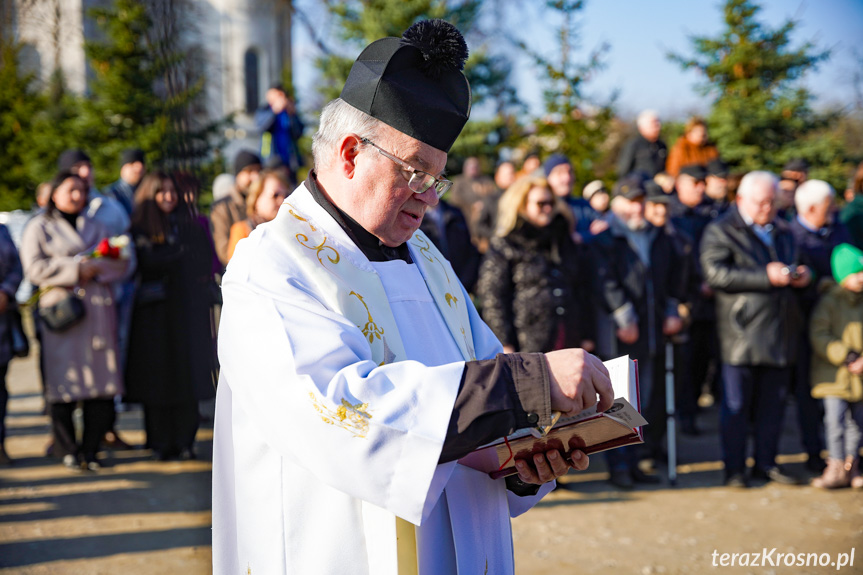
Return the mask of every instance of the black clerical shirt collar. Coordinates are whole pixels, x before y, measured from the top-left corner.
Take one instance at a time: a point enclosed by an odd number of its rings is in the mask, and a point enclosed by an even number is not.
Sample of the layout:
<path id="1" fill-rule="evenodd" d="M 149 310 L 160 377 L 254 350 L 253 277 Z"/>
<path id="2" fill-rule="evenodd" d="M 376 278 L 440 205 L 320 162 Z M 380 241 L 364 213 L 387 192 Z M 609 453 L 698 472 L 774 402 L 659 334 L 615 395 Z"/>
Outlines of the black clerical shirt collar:
<path id="1" fill-rule="evenodd" d="M 386 246 L 375 236 L 366 230 L 357 222 L 330 201 L 319 188 L 315 172 L 311 171 L 305 183 L 313 198 L 344 230 L 370 261 L 377 262 L 382 262 L 400 259 L 408 263 L 413 263 L 406 242 L 394 248 Z"/>

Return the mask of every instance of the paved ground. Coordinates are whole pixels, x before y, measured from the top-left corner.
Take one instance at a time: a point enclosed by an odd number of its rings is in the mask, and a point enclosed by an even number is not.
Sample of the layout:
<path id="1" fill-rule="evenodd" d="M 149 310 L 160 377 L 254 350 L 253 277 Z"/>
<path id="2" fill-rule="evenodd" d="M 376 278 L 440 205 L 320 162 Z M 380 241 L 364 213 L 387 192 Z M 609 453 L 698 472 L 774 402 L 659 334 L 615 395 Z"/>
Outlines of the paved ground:
<path id="1" fill-rule="evenodd" d="M 764 574 L 837 572 L 836 566 L 804 567 L 770 566 L 779 553 L 830 553 L 832 562 L 855 550 L 854 565 L 842 568 L 841 573 L 863 573 L 863 493 L 849 491 L 825 492 L 806 487 L 759 485 L 746 491 L 722 488 L 714 411 L 705 415 L 706 436 L 682 439 L 682 462 L 678 487 L 663 485 L 625 493 L 608 486 L 602 456 L 594 457 L 589 472 L 567 476 L 564 485 L 533 510 L 513 521 L 517 572 L 524 575 L 584 573 L 649 575 L 722 572 Z M 114 465 L 95 475 L 74 474 L 42 455 L 49 436 L 32 359 L 14 361 L 8 379 L 11 395 L 7 449 L 17 462 L 10 468 L 0 468 L 0 573 L 41 574 L 114 574 L 135 575 L 171 573 L 194 574 L 211 572 L 210 543 L 211 424 L 204 422 L 198 436 L 199 461 L 163 463 L 149 461 L 146 451 L 115 452 L 110 459 Z M 776 548 L 766 567 L 712 567 L 714 549 L 717 563 L 723 553 L 753 553 Z M 124 438 L 139 445 L 144 442 L 139 411 L 120 413 L 119 426 Z M 803 471 L 793 425 L 787 425 L 782 458 L 795 471 Z"/>

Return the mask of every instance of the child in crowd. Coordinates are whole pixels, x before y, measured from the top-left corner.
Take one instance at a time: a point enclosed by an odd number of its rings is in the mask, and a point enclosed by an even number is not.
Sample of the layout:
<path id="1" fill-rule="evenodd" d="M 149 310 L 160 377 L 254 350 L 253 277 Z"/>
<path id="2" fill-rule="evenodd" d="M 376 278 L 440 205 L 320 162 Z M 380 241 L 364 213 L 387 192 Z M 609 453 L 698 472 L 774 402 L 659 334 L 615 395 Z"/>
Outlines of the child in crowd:
<path id="1" fill-rule="evenodd" d="M 863 423 L 863 314 L 863 252 L 849 244 L 841 244 L 834 249 L 831 258 L 831 265 L 834 277 L 839 285 L 833 287 L 821 299 L 814 310 L 810 326 L 810 337 L 813 348 L 811 379 L 813 397 L 823 398 L 825 411 L 824 418 L 829 459 L 823 475 L 813 480 L 812 485 L 821 488 L 833 488 L 846 487 L 863 488 L 863 478 L 859 470 L 859 453 Z"/>

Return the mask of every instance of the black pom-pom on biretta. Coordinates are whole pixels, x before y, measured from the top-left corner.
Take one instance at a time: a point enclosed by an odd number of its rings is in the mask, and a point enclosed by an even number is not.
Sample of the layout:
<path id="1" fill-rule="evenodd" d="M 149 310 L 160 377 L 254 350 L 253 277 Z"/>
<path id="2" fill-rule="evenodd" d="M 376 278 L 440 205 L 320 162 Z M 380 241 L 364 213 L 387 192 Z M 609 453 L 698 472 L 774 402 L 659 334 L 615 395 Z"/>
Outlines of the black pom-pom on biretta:
<path id="1" fill-rule="evenodd" d="M 442 20 L 420 21 L 410 27 L 401 38 L 388 37 L 374 41 L 364 49 L 354 62 L 340 96 L 343 101 L 403 133 L 447 153 L 469 118 L 471 103 L 470 87 L 462 71 L 468 54 L 467 46 L 460 32 L 451 24 Z"/>
<path id="2" fill-rule="evenodd" d="M 451 70 L 463 71 L 468 55 L 468 48 L 462 35 L 454 25 L 440 19 L 418 21 L 403 33 L 401 43 L 419 49 L 423 56 L 424 62 L 422 66 L 423 72 L 431 78 L 440 78 L 444 72 Z"/>

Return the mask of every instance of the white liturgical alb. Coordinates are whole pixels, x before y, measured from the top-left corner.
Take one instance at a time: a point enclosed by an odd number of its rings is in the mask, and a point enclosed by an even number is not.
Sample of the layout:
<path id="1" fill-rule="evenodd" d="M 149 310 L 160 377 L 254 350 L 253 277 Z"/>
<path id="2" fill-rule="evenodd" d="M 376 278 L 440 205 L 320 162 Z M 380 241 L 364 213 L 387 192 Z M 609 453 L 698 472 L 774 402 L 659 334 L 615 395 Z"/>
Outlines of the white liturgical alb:
<path id="1" fill-rule="evenodd" d="M 240 242 L 223 281 L 224 302 L 219 335 L 220 376 L 215 426 L 213 484 L 213 564 L 215 573 L 397 574 L 404 541 L 396 540 L 396 516 L 415 525 L 419 574 L 513 573 L 510 517 L 526 511 L 553 487 L 546 484 L 537 496 L 520 498 L 505 490 L 505 482 L 454 463 L 438 464 L 466 360 L 493 358 L 502 347 L 479 317 L 448 263 L 420 232 L 408 242 L 414 264 L 399 261 L 371 263 L 301 184 L 282 207 L 276 219 L 257 228 L 249 238 Z"/>

